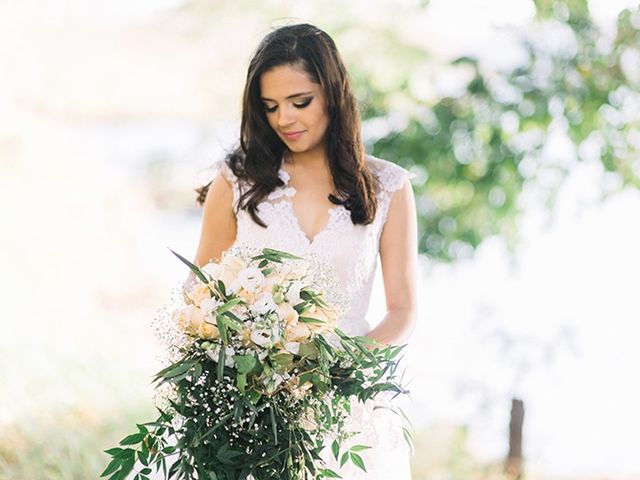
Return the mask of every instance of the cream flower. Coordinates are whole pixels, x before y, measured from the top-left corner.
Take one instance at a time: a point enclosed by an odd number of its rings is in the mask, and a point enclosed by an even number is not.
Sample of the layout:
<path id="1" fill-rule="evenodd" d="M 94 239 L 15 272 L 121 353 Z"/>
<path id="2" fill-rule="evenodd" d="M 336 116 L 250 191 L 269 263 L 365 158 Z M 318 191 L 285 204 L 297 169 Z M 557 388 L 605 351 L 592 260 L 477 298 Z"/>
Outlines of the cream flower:
<path id="1" fill-rule="evenodd" d="M 220 265 L 219 275 L 218 278 L 224 283 L 228 290 L 235 291 L 240 287 L 236 282 L 239 274 L 242 270 L 246 269 L 246 263 L 240 258 L 236 256 L 226 255 Z"/>
<path id="2" fill-rule="evenodd" d="M 311 323 L 307 324 L 312 331 L 317 332 L 322 332 L 331 329 L 335 326 L 336 316 L 332 311 L 319 308 L 314 306 L 315 307 L 301 314 L 305 317 L 316 319 L 321 321 L 323 323 L 319 324 Z"/>
<path id="3" fill-rule="evenodd" d="M 200 306 L 203 301 L 211 298 L 211 294 L 209 288 L 206 284 L 200 283 L 196 283 L 191 289 L 188 293 L 188 296 L 195 305 Z"/>
<path id="4" fill-rule="evenodd" d="M 284 346 L 285 350 L 293 354 L 297 354 L 299 353 L 300 343 L 298 342 L 286 342 Z"/>
<path id="5" fill-rule="evenodd" d="M 241 288 L 235 293 L 236 293 L 238 297 L 242 299 L 246 304 L 251 305 L 255 302 L 256 296 L 254 292 L 246 290 L 247 289 Z"/>
<path id="6" fill-rule="evenodd" d="M 217 279 L 220 274 L 222 269 L 221 265 L 215 262 L 212 262 L 207 264 L 200 268 L 200 270 L 210 277 L 212 279 Z"/>
<path id="7" fill-rule="evenodd" d="M 271 330 L 263 329 L 258 329 L 260 330 L 255 330 L 251 332 L 251 341 L 257 345 L 264 347 L 268 347 L 271 346 Z"/>
<path id="8" fill-rule="evenodd" d="M 264 293 L 249 307 L 253 312 L 262 315 L 266 315 L 268 312 L 276 310 L 276 305 L 273 298 L 272 294 L 268 293 Z"/>
<path id="9" fill-rule="evenodd" d="M 201 323 L 204 321 L 204 314 L 199 308 L 193 305 L 189 305 L 174 312 L 172 318 L 181 329 L 193 335 L 197 335 Z"/>
<path id="10" fill-rule="evenodd" d="M 263 274 L 259 268 L 253 267 L 249 267 L 242 270 L 238 273 L 238 281 L 241 287 L 246 290 L 250 292 L 254 292 L 257 288 L 261 286 L 265 278 Z"/>
<path id="11" fill-rule="evenodd" d="M 303 286 L 301 282 L 297 281 L 293 281 L 290 285 L 285 296 L 286 300 L 291 304 L 295 306 L 295 305 L 299 304 L 302 300 L 300 297 L 300 292 Z"/>
<path id="12" fill-rule="evenodd" d="M 210 314 L 213 311 L 219 306 L 220 306 L 221 302 L 216 299 L 211 297 L 206 299 L 202 300 L 199 306 L 202 311 L 206 314 Z"/>
<path id="13" fill-rule="evenodd" d="M 290 325 L 285 328 L 285 333 L 284 337 L 287 342 L 298 342 L 306 339 L 310 336 L 311 332 L 307 325 L 300 323 L 294 325 Z"/>
<path id="14" fill-rule="evenodd" d="M 297 323 L 299 316 L 297 312 L 290 303 L 283 302 L 277 306 L 276 310 L 280 319 L 288 325 Z"/>
<path id="15" fill-rule="evenodd" d="M 211 340 L 219 338 L 220 334 L 217 325 L 204 321 L 199 325 L 199 329 L 198 333 L 201 338 Z"/>
<path id="16" fill-rule="evenodd" d="M 273 293 L 275 286 L 280 285 L 285 281 L 282 276 L 276 273 L 272 273 L 265 278 L 262 285 L 262 290 L 266 292 Z"/>

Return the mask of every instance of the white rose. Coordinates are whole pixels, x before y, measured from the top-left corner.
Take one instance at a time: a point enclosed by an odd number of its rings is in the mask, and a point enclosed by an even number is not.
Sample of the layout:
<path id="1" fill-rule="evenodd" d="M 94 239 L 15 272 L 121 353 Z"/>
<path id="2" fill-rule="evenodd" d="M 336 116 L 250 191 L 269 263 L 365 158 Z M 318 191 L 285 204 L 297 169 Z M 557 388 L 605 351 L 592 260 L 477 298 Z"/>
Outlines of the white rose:
<path id="1" fill-rule="evenodd" d="M 218 277 L 221 271 L 222 267 L 218 263 L 212 262 L 201 267 L 201 271 L 208 275 L 211 279 L 218 279 Z"/>
<path id="2" fill-rule="evenodd" d="M 270 346 L 271 342 L 271 330 L 265 330 L 261 329 L 259 330 L 255 330 L 251 332 L 251 338 L 252 342 L 258 345 L 263 347 Z"/>
<path id="3" fill-rule="evenodd" d="M 269 292 L 273 292 L 275 286 L 282 284 L 284 280 L 282 276 L 276 273 L 272 273 L 266 277 L 263 283 L 262 287 L 265 291 Z"/>
<path id="4" fill-rule="evenodd" d="M 285 343 L 285 350 L 293 354 L 297 354 L 299 353 L 300 343 L 298 342 L 289 342 Z"/>
<path id="5" fill-rule="evenodd" d="M 276 305 L 273 298 L 272 294 L 268 293 L 263 293 L 250 307 L 251 311 L 258 314 L 265 315 L 269 312 L 276 310 Z"/>
<path id="6" fill-rule="evenodd" d="M 217 308 L 221 303 L 216 299 L 211 297 L 200 302 L 200 308 L 204 313 L 209 314 Z"/>
<path id="7" fill-rule="evenodd" d="M 238 277 L 238 281 L 241 287 L 250 292 L 254 292 L 263 282 L 265 277 L 262 272 L 258 268 L 254 267 L 249 267 L 239 272 Z"/>
<path id="8" fill-rule="evenodd" d="M 237 280 L 239 273 L 246 268 L 246 264 L 240 257 L 228 255 L 224 257 L 220 265 L 220 268 L 218 272 L 218 278 L 224 282 L 226 289 L 231 289 L 232 283 Z"/>
<path id="9" fill-rule="evenodd" d="M 295 305 L 299 304 L 302 300 L 300 297 L 300 291 L 303 286 L 300 282 L 296 281 L 291 283 L 285 295 L 286 300 L 291 304 L 295 306 Z"/>
<path id="10" fill-rule="evenodd" d="M 224 285 L 227 291 L 227 293 L 233 294 L 237 293 L 240 288 L 241 288 L 240 281 L 236 278 L 231 281 L 232 282 L 226 283 Z"/>
<path id="11" fill-rule="evenodd" d="M 189 290 L 188 295 L 191 300 L 195 305 L 200 306 L 202 302 L 206 300 L 211 298 L 211 294 L 209 288 L 206 284 L 201 283 L 197 283 Z"/>
<path id="12" fill-rule="evenodd" d="M 230 367 L 234 367 L 235 365 L 235 361 L 234 357 L 235 353 L 234 349 L 231 347 L 226 347 L 225 350 L 225 366 Z"/>
<path id="13" fill-rule="evenodd" d="M 276 310 L 281 320 L 287 324 L 295 324 L 298 320 L 299 316 L 297 312 L 290 303 L 283 302 L 277 306 Z"/>

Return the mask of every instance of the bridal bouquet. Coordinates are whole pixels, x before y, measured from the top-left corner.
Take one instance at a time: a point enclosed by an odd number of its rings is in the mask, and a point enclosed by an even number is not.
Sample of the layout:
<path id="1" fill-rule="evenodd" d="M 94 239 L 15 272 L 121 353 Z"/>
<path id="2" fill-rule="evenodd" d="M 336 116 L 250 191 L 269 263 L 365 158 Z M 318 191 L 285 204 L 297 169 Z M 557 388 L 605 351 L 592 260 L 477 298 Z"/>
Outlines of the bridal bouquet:
<path id="1" fill-rule="evenodd" d="M 113 458 L 100 476 L 114 480 L 124 479 L 135 471 L 134 480 L 149 479 L 154 468 L 166 478 L 221 480 L 292 480 L 341 478 L 322 461 L 320 453 L 330 442 L 332 455 L 343 465 L 348 461 L 367 471 L 360 453 L 369 446 L 357 444 L 345 449 L 343 441 L 358 434 L 345 429 L 352 397 L 364 402 L 386 392 L 407 393 L 397 378 L 398 356 L 404 346 L 385 346 L 365 337 L 347 335 L 337 327 L 345 308 L 338 292 L 331 292 L 333 283 L 320 263 L 267 248 L 258 251 L 233 249 L 225 253 L 219 263 L 210 263 L 200 268 L 173 251 L 193 272 L 194 280 L 184 287 L 182 305 L 170 314 L 171 327 L 165 330 L 170 364 L 155 375 L 156 389 L 164 388 L 164 408 L 156 405 L 159 415 L 155 421 L 137 425 L 137 431 L 121 440 L 118 447 L 105 450 Z M 405 428 L 405 438 L 411 443 L 409 430 Z M 406 419 L 400 409 L 393 407 L 394 411 Z"/>

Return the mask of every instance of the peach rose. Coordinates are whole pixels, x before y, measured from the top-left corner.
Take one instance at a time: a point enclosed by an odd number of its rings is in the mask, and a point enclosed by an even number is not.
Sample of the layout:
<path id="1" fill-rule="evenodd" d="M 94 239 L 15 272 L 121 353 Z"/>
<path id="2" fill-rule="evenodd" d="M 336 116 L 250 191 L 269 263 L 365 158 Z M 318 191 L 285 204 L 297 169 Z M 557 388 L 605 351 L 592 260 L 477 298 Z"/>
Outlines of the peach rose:
<path id="1" fill-rule="evenodd" d="M 217 325 L 204 321 L 199 325 L 199 329 L 198 333 L 201 338 L 211 340 L 219 338 L 220 334 Z"/>
<path id="2" fill-rule="evenodd" d="M 317 324 L 311 323 L 307 324 L 312 331 L 317 332 L 322 332 L 327 330 L 335 326 L 336 316 L 334 312 L 329 310 L 325 310 L 314 306 L 315 308 L 309 310 L 303 313 L 304 317 L 312 318 L 318 320 L 322 322 L 321 324 Z"/>
<path id="3" fill-rule="evenodd" d="M 288 325 L 294 324 L 298 322 L 298 318 L 299 316 L 297 312 L 290 303 L 283 302 L 283 303 L 278 304 L 276 310 L 280 318 Z"/>
<path id="4" fill-rule="evenodd" d="M 288 325 L 285 329 L 285 333 L 284 335 L 286 342 L 298 342 L 306 339 L 310 336 L 311 332 L 307 325 L 300 323 L 293 325 Z"/>
<path id="5" fill-rule="evenodd" d="M 240 258 L 236 256 L 228 255 L 230 256 L 225 256 L 220 265 L 219 275 L 218 279 L 222 280 L 226 287 L 230 287 L 237 279 L 239 273 L 246 268 L 245 262 Z"/>
<path id="6" fill-rule="evenodd" d="M 204 321 L 204 314 L 199 308 L 193 305 L 189 305 L 179 310 L 175 311 L 172 317 L 173 319 L 181 329 L 193 335 L 197 334 L 201 323 Z"/>
<path id="7" fill-rule="evenodd" d="M 202 301 L 211 298 L 211 294 L 209 288 L 206 284 L 201 283 L 197 283 L 188 293 L 188 297 L 192 300 L 193 303 L 199 307 L 201 305 Z"/>

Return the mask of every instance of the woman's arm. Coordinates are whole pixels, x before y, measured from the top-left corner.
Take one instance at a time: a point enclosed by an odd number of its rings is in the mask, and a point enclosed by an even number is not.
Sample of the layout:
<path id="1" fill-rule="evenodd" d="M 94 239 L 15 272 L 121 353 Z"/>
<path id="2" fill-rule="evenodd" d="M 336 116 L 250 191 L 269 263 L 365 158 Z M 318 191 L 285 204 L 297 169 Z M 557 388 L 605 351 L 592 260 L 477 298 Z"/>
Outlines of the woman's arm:
<path id="1" fill-rule="evenodd" d="M 408 178 L 401 188 L 395 192 L 390 202 L 387 219 L 381 234 L 380 245 L 380 254 L 387 311 L 384 320 L 366 335 L 383 343 L 396 345 L 406 343 L 415 327 L 417 314 L 417 222 L 415 202 L 412 186 Z"/>
<path id="2" fill-rule="evenodd" d="M 231 247 L 236 237 L 236 218 L 233 209 L 233 193 L 231 185 L 220 171 L 210 185 L 203 205 L 202 223 L 199 243 L 195 258 L 196 265 L 202 266 L 213 261 L 218 262 L 223 251 Z M 191 271 L 186 283 L 193 279 L 194 275 Z"/>

